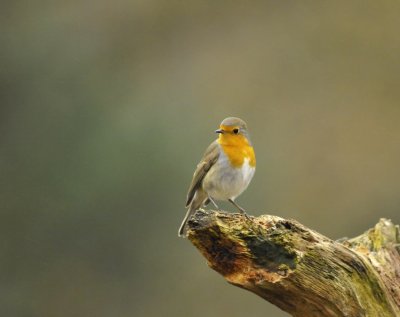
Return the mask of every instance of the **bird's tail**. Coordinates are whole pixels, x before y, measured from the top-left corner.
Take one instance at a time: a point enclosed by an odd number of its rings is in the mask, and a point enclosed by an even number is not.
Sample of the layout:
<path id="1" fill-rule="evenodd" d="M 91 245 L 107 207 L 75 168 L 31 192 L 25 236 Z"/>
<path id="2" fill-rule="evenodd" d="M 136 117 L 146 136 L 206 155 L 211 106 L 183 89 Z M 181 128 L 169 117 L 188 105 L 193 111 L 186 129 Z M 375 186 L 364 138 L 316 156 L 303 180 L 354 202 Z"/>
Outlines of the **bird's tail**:
<path id="1" fill-rule="evenodd" d="M 187 222 L 190 217 L 198 210 L 194 208 L 193 209 L 193 204 L 191 204 L 188 209 L 186 214 L 179 229 L 178 234 L 179 237 L 186 237 L 187 226 Z"/>
<path id="2" fill-rule="evenodd" d="M 187 222 L 195 213 L 204 203 L 207 200 L 208 196 L 204 191 L 200 190 L 198 190 L 195 195 L 189 206 L 186 214 L 178 231 L 178 236 L 181 237 L 186 237 L 187 229 Z"/>

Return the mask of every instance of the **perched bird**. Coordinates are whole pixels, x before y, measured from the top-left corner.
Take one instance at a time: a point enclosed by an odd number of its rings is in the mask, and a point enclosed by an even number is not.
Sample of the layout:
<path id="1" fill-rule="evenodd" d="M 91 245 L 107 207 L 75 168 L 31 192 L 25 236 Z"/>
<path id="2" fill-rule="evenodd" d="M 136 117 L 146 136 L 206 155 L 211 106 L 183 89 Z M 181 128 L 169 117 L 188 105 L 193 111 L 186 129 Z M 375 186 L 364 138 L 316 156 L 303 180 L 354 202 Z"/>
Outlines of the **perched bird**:
<path id="1" fill-rule="evenodd" d="M 193 178 L 188 191 L 186 205 L 188 209 L 184 219 L 178 231 L 178 236 L 186 236 L 186 225 L 189 218 L 200 208 L 211 202 L 218 210 L 219 208 L 214 200 L 228 201 L 234 205 L 239 211 L 247 216 L 244 209 L 237 205 L 234 200 L 247 188 L 255 172 L 256 161 L 253 147 L 251 143 L 246 124 L 243 120 L 235 117 L 228 117 L 221 122 L 219 129 L 214 132 L 219 134 L 218 139 L 211 143 L 204 154 L 194 173 Z"/>

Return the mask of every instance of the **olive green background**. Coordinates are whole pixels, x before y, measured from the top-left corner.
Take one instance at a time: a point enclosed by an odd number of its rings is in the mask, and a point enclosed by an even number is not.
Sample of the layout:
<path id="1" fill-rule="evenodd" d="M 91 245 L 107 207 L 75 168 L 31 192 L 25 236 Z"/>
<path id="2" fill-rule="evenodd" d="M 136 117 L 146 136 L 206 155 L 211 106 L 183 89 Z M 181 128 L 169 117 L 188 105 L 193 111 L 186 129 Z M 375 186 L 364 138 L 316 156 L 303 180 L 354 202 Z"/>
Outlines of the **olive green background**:
<path id="1" fill-rule="evenodd" d="M 385 216 L 400 224 L 400 87 L 400 3 L 396 1 L 164 1 L 157 0 L 127 1 L 17 1 L 2 2 L 0 13 L 1 66 L 0 149 L 1 194 L 0 249 L 0 315 L 24 317 L 115 316 L 270 316 L 289 316 L 253 294 L 227 284 L 218 274 L 207 267 L 205 260 L 188 241 L 177 237 L 177 230 L 184 214 L 185 195 L 194 169 L 205 148 L 216 136 L 213 132 L 224 117 L 237 115 L 247 121 L 257 153 L 257 171 L 252 184 L 238 200 L 253 216 L 268 213 L 292 218 L 334 239 L 359 234 Z"/>

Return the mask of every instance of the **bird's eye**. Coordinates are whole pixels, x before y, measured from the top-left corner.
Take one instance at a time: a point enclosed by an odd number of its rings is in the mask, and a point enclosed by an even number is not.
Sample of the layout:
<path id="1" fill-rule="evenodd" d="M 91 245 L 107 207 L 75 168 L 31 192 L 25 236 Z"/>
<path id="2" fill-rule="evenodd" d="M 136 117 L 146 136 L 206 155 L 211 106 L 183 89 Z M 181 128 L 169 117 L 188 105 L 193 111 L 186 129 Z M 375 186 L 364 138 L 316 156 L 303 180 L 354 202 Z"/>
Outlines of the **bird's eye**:
<path id="1" fill-rule="evenodd" d="M 236 134 L 238 134 L 239 130 L 240 129 L 235 128 L 234 130 L 233 128 L 233 133 Z"/>

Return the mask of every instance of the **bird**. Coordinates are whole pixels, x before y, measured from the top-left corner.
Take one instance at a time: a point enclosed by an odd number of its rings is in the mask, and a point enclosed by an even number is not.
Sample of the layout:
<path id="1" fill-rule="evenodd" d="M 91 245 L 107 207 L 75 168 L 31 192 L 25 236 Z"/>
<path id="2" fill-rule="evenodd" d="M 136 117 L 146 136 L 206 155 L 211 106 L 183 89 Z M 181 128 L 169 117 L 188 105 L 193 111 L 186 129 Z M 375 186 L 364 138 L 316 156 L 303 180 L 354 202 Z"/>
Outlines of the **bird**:
<path id="1" fill-rule="evenodd" d="M 219 211 L 220 209 L 215 201 L 227 201 L 234 205 L 241 213 L 248 217 L 244 209 L 235 202 L 235 199 L 247 188 L 255 173 L 256 161 L 254 149 L 252 145 L 246 123 L 242 119 L 235 117 L 228 117 L 223 120 L 218 128 L 215 132 L 219 135 L 217 139 L 209 145 L 204 154 L 195 171 L 190 185 L 188 190 L 186 204 L 187 211 L 178 232 L 178 236 L 182 237 L 186 237 L 187 233 L 187 221 L 195 214 L 197 210 L 211 202 Z"/>

